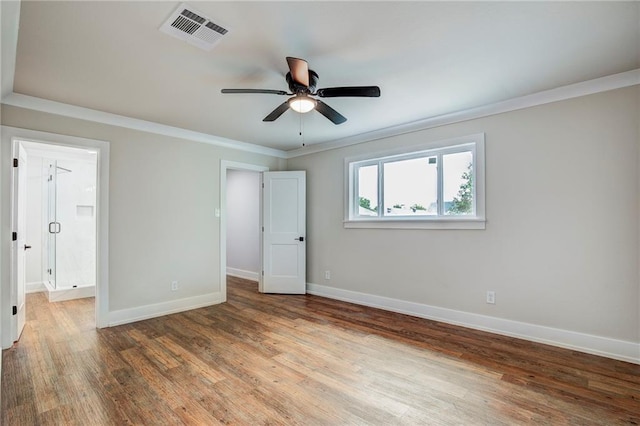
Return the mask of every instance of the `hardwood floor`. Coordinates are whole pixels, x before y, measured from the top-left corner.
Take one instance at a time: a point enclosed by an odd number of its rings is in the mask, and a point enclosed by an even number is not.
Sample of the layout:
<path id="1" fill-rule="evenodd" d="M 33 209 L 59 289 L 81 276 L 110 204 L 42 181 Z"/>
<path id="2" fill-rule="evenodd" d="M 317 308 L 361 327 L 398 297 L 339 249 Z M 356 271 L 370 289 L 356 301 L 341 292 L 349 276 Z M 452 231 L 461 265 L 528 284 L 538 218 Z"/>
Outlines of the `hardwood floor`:
<path id="1" fill-rule="evenodd" d="M 93 298 L 49 304 L 41 293 L 28 295 L 27 325 L 19 343 L 3 353 L 2 384 L 2 425 L 238 424 L 243 425 L 276 425 L 280 424 L 327 425 L 395 424 L 456 425 L 572 424 L 583 425 L 640 424 L 640 366 L 313 296 L 259 295 L 256 283 L 229 277 L 228 300 L 225 304 L 102 330 L 94 329 Z"/>

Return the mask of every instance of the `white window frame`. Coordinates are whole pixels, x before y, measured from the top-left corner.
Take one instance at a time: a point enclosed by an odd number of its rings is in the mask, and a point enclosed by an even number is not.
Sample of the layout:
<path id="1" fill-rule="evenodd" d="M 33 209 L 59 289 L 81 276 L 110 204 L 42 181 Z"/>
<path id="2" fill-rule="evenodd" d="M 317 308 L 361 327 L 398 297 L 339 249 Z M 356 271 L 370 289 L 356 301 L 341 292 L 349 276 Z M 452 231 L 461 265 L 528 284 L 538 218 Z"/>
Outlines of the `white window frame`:
<path id="1" fill-rule="evenodd" d="M 433 142 L 421 145 L 345 158 L 345 205 L 344 228 L 432 229 L 485 229 L 485 176 L 484 151 L 485 137 L 484 133 Z M 385 162 L 407 160 L 417 158 L 434 156 L 438 158 L 437 162 L 438 166 L 438 214 L 426 216 L 384 216 L 382 211 L 384 192 L 382 166 Z M 473 196 L 475 212 L 470 215 L 445 215 L 443 211 L 444 207 L 442 200 L 443 187 L 444 183 L 443 178 L 442 156 L 458 152 L 471 152 L 473 157 L 473 169 L 474 192 Z M 358 191 L 358 168 L 378 164 L 378 216 L 362 216 L 357 213 L 359 208 Z"/>

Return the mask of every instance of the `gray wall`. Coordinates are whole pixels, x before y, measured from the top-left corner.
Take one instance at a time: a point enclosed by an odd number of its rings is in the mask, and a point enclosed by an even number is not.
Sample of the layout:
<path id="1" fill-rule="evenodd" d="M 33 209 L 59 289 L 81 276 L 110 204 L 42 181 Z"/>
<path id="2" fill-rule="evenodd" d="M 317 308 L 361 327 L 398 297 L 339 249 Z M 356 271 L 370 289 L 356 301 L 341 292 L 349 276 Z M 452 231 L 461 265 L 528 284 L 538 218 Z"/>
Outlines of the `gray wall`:
<path id="1" fill-rule="evenodd" d="M 640 86 L 627 88 L 521 110 L 296 158 L 288 160 L 288 170 L 307 170 L 308 200 L 308 264 L 307 281 L 311 283 L 439 307 L 632 342 L 639 342 L 638 226 L 639 220 L 638 174 L 639 116 Z M 346 157 L 462 136 L 482 132 L 486 134 L 486 230 L 381 230 L 344 228 L 344 161 Z M 496 305 L 485 304 L 486 290 L 496 290 Z M 325 280 L 324 270 L 332 270 L 331 280 Z"/>
<path id="2" fill-rule="evenodd" d="M 227 272 L 243 274 L 243 272 L 249 272 L 257 275 L 261 269 L 260 248 L 260 195 L 261 173 L 239 170 L 227 170 L 227 239 L 227 267 L 234 269 Z"/>

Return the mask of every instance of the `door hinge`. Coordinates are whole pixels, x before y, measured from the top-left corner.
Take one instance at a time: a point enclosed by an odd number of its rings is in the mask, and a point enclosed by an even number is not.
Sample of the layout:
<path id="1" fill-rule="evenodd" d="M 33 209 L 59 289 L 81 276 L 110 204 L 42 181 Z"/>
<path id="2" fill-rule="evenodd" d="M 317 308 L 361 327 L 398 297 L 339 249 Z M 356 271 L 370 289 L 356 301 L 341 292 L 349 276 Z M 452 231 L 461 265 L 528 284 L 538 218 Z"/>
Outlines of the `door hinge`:
<path id="1" fill-rule="evenodd" d="M 47 269 L 48 274 L 51 275 L 52 274 L 52 270 L 51 269 Z"/>
<path id="2" fill-rule="evenodd" d="M 17 315 L 17 306 L 14 305 L 12 308 L 12 315 Z"/>
<path id="3" fill-rule="evenodd" d="M 264 227 L 262 227 L 262 232 L 264 232 Z"/>
<path id="4" fill-rule="evenodd" d="M 13 167 L 18 167 L 18 160 L 19 159 L 15 158 L 13 160 Z"/>
<path id="5" fill-rule="evenodd" d="M 17 241 L 17 232 L 12 232 L 12 241 Z"/>
<path id="6" fill-rule="evenodd" d="M 262 272 L 262 276 L 264 276 L 264 269 Z"/>

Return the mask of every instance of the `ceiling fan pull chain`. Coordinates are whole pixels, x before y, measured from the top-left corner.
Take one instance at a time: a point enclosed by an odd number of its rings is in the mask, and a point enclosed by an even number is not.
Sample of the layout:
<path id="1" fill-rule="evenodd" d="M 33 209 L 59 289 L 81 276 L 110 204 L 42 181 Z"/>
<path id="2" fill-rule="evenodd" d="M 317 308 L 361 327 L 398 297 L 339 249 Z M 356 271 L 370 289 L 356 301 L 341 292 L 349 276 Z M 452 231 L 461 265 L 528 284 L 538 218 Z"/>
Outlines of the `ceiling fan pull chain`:
<path id="1" fill-rule="evenodd" d="M 300 129 L 299 134 L 301 137 L 302 141 L 302 145 L 303 147 L 305 146 L 305 142 L 303 128 L 303 114 L 299 114 L 300 120 Z"/>

